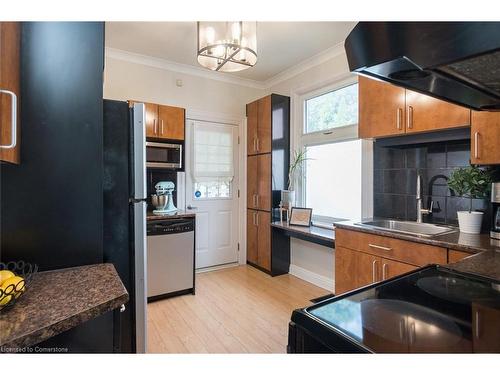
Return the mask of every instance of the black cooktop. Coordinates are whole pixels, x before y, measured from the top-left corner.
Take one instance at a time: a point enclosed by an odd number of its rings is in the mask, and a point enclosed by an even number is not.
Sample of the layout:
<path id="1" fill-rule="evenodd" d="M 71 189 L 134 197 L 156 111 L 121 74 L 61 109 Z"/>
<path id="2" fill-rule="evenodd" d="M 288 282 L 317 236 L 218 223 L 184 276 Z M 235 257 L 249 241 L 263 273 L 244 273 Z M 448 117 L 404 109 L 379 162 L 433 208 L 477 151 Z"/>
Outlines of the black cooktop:
<path id="1" fill-rule="evenodd" d="M 461 273 L 439 266 L 433 265 L 393 279 L 330 299 L 301 310 L 299 314 L 294 312 L 295 318 L 302 315 L 296 322 L 306 326 L 307 330 L 312 336 L 317 335 L 324 344 L 335 343 L 341 339 L 363 351 L 384 353 L 433 352 L 449 353 L 456 352 L 500 352 L 500 282 Z"/>

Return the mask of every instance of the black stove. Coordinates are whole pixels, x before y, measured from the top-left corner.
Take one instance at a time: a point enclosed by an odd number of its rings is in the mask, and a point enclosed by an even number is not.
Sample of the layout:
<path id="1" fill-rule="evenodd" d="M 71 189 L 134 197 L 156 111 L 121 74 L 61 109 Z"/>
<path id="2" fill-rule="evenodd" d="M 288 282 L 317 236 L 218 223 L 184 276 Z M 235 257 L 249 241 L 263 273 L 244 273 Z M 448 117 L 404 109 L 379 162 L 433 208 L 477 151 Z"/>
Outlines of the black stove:
<path id="1" fill-rule="evenodd" d="M 459 272 L 437 265 L 431 265 L 401 276 L 338 296 L 330 298 L 307 308 L 294 310 L 289 328 L 288 353 L 451 353 L 500 352 L 500 282 Z"/>

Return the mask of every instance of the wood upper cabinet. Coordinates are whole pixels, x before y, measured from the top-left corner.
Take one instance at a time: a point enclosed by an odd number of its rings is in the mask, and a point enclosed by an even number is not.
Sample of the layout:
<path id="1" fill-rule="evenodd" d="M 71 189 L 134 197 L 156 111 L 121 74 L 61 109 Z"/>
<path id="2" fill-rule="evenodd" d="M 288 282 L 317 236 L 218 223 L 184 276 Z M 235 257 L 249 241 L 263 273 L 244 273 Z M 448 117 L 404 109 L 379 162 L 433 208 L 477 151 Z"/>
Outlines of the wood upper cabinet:
<path id="1" fill-rule="evenodd" d="M 375 138 L 447 129 L 467 126 L 471 124 L 471 113 L 469 109 L 387 83 L 370 78 L 359 76 L 359 138 Z"/>
<path id="2" fill-rule="evenodd" d="M 6 90 L 0 93 L 0 146 L 0 161 L 18 164 L 20 163 L 20 95 L 20 24 L 15 22 L 0 22 L 0 90 Z M 15 138 L 13 135 L 13 125 L 15 125 Z M 12 146 L 14 138 L 16 139 L 15 146 Z M 13 108 L 13 102 L 15 100 L 17 105 Z M 12 93 L 17 97 L 14 99 Z"/>
<path id="3" fill-rule="evenodd" d="M 247 207 L 250 208 L 257 209 L 257 198 L 259 187 L 259 177 L 258 170 L 259 160 L 257 156 L 251 156 L 247 158 Z"/>
<path id="4" fill-rule="evenodd" d="M 268 211 L 271 211 L 271 154 L 264 154 L 260 155 L 252 155 L 247 158 L 247 207 L 250 208 Z"/>
<path id="5" fill-rule="evenodd" d="M 258 116 L 257 139 L 257 153 L 271 153 L 272 125 L 272 115 L 271 94 L 258 101 Z"/>
<path id="6" fill-rule="evenodd" d="M 185 109 L 177 107 L 162 105 L 158 105 L 158 137 L 163 139 L 180 140 L 185 140 Z"/>
<path id="7" fill-rule="evenodd" d="M 157 137 L 158 135 L 158 105 L 156 104 L 149 103 L 145 103 L 145 109 L 146 133 L 146 137 Z"/>
<path id="8" fill-rule="evenodd" d="M 258 100 L 251 103 L 247 104 L 247 155 L 253 155 L 257 154 L 257 149 L 256 145 L 258 133 L 258 126 L 259 102 Z"/>
<path id="9" fill-rule="evenodd" d="M 247 155 L 251 155 L 267 153 L 271 153 L 272 125 L 272 100 L 271 95 L 265 97 L 248 104 L 247 105 Z"/>
<path id="10" fill-rule="evenodd" d="M 406 90 L 406 133 L 427 132 L 437 130 L 467 126 L 470 125 L 470 115 L 471 111 L 467 108 L 450 103 L 425 95 L 410 90 Z"/>
<path id="11" fill-rule="evenodd" d="M 500 112 L 484 112 L 472 111 L 471 120 L 471 164 L 500 164 Z"/>
<path id="12" fill-rule="evenodd" d="M 396 135 L 405 133 L 405 89 L 376 80 L 360 76 L 359 81 L 359 138 L 373 138 Z"/>
<path id="13" fill-rule="evenodd" d="M 271 272 L 271 240 L 270 213 L 256 210 L 247 210 L 247 258 L 248 262 L 259 266 Z"/>
<path id="14" fill-rule="evenodd" d="M 153 103 L 144 103 L 145 107 L 146 137 L 150 138 L 183 141 L 185 138 L 185 109 L 183 108 L 157 104 Z M 134 103 L 138 103 L 140 101 L 128 100 L 129 106 L 133 106 Z"/>

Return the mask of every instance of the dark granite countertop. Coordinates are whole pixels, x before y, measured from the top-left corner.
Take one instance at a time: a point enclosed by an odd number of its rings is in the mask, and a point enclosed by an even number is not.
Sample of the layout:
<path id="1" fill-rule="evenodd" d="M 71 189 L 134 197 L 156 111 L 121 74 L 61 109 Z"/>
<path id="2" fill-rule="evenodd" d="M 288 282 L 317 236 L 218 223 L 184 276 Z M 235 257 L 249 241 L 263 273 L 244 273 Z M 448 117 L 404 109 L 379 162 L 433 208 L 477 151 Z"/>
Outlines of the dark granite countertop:
<path id="1" fill-rule="evenodd" d="M 129 296 L 112 263 L 91 265 L 37 273 L 30 287 L 14 306 L 6 311 L 0 312 L 0 346 L 8 348 L 21 348 L 39 343 L 109 311 L 117 308 L 128 301 Z"/>
<path id="2" fill-rule="evenodd" d="M 178 210 L 178 211 L 172 214 L 159 215 L 149 211 L 147 213 L 147 221 L 154 220 L 162 220 L 170 218 L 194 218 L 196 215 L 195 211 L 189 210 L 190 211 L 182 210 Z"/>
<path id="3" fill-rule="evenodd" d="M 285 222 L 276 221 L 271 223 L 271 226 L 282 229 L 289 232 L 294 232 L 299 234 L 305 237 L 309 237 L 316 238 L 323 241 L 327 242 L 333 246 L 335 238 L 335 234 L 332 225 L 332 229 L 329 229 L 313 226 L 306 227 L 302 226 L 290 225 Z"/>
<path id="4" fill-rule="evenodd" d="M 370 228 L 357 225 L 352 221 L 347 221 L 343 222 L 335 223 L 335 227 L 343 229 L 347 229 L 367 233 L 373 234 L 420 243 L 438 246 L 470 253 L 472 254 L 484 251 L 493 250 L 500 250 L 499 242 L 490 238 L 488 234 L 473 235 L 473 234 L 460 233 L 457 227 L 457 232 L 431 237 L 424 237 L 415 235 L 392 232 L 387 230 Z"/>
<path id="5" fill-rule="evenodd" d="M 500 250 L 490 250 L 472 255 L 459 261 L 459 262 L 447 265 L 448 267 L 460 272 L 464 272 L 487 277 L 498 280 L 500 280 Z"/>

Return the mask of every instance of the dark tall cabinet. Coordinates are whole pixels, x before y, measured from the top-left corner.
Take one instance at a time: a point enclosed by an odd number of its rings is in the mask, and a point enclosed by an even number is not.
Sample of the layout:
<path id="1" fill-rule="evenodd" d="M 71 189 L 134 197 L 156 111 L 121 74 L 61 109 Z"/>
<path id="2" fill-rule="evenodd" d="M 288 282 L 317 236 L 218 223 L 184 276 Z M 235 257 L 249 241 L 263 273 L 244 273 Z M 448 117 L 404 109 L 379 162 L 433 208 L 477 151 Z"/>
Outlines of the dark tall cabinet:
<path id="1" fill-rule="evenodd" d="M 21 90 L 22 104 L 20 113 L 23 139 L 20 152 L 21 163 L 17 165 L 1 164 L 1 261 L 22 260 L 38 264 L 41 271 L 104 262 L 103 237 L 103 79 L 104 57 L 104 22 L 28 22 L 21 25 Z M 55 337 L 39 346 L 63 346 L 74 352 L 113 352 L 113 313 L 109 313 Z"/>
<path id="2" fill-rule="evenodd" d="M 264 271 L 273 275 L 288 273 L 289 259 L 289 239 L 272 237 L 270 222 L 279 219 L 278 209 L 282 190 L 287 188 L 290 150 L 290 98 L 282 95 L 272 94 L 247 104 L 247 251 L 247 262 L 252 265 Z"/>

